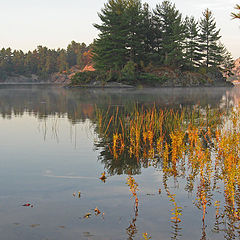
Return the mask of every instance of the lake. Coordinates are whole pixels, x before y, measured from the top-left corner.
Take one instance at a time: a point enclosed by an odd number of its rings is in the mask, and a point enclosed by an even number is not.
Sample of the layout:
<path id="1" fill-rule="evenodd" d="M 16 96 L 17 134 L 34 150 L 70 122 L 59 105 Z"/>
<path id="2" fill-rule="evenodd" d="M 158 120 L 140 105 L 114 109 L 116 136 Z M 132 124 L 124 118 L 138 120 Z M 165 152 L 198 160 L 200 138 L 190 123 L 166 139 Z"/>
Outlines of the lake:
<path id="1" fill-rule="evenodd" d="M 240 97 L 240 88 L 198 88 L 128 89 L 66 89 L 50 86 L 0 86 L 0 221 L 0 234 L 2 240 L 32 240 L 91 239 L 95 240 L 150 239 L 181 239 L 185 240 L 200 239 L 220 240 L 225 239 L 239 239 L 240 215 L 240 172 L 238 163 L 240 157 L 238 112 L 236 112 Z M 230 128 L 233 135 L 225 138 Z M 231 159 L 226 158 L 229 151 Z"/>

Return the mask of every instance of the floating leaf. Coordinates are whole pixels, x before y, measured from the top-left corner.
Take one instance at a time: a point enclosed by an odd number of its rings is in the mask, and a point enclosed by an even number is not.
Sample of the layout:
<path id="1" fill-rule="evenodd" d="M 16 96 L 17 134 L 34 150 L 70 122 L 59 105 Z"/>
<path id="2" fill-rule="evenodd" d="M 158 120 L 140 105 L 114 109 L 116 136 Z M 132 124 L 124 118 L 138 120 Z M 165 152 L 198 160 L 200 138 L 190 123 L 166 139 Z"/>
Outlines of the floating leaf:
<path id="1" fill-rule="evenodd" d="M 98 179 L 101 179 L 105 184 L 106 179 L 107 179 L 105 171 L 101 174 L 103 175 Z"/>
<path id="2" fill-rule="evenodd" d="M 29 203 L 28 203 L 21 205 L 25 207 L 29 207 L 32 206 L 30 207 L 34 206 Z"/>
<path id="3" fill-rule="evenodd" d="M 96 215 L 99 215 L 101 212 L 97 207 L 94 209 Z"/>
<path id="4" fill-rule="evenodd" d="M 90 218 L 91 214 L 92 213 L 86 213 L 84 216 L 84 218 Z"/>

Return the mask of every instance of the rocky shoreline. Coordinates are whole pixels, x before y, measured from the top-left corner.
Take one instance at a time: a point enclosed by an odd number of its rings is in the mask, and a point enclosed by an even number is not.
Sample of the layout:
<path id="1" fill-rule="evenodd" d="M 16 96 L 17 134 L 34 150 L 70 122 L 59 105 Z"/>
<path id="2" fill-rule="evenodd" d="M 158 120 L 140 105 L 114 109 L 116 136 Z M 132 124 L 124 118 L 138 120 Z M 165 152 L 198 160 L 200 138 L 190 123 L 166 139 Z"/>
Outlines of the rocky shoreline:
<path id="1" fill-rule="evenodd" d="M 153 85 L 139 82 L 133 85 L 126 82 L 119 82 L 111 81 L 107 82 L 103 81 L 92 81 L 88 83 L 75 84 L 75 85 L 71 83 L 71 78 L 73 74 L 54 73 L 46 79 L 43 79 L 36 75 L 26 76 L 18 75 L 20 76 L 10 76 L 2 82 L 0 82 L 1 85 L 17 84 L 28 85 L 26 84 L 47 85 L 61 85 L 66 88 L 145 88 L 154 87 L 158 88 L 173 87 L 230 87 L 235 85 L 230 81 L 226 81 L 226 78 L 219 72 L 203 74 L 192 72 L 178 72 L 170 71 L 164 70 L 152 72 L 157 76 L 163 77 L 162 76 L 167 77 L 166 81 L 160 84 L 157 83 Z"/>

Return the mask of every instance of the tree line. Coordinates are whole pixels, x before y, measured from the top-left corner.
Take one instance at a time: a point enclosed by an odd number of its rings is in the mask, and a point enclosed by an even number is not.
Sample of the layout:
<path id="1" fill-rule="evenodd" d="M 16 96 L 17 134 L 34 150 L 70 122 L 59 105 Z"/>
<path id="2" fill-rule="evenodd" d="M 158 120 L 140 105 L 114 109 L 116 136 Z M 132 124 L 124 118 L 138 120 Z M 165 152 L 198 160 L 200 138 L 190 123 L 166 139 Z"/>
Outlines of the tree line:
<path id="1" fill-rule="evenodd" d="M 67 72 L 73 66 L 77 65 L 81 69 L 91 61 L 97 71 L 89 73 L 81 73 L 75 77 L 78 82 L 78 77 L 82 79 L 91 80 L 99 79 L 104 80 L 130 81 L 140 77 L 141 73 L 151 72 L 153 68 L 168 67 L 182 71 L 197 71 L 204 73 L 217 70 L 224 71 L 229 75 L 233 66 L 233 60 L 231 55 L 220 41 L 221 39 L 220 31 L 217 27 L 213 14 L 209 9 L 204 10 L 201 18 L 197 20 L 192 16 L 183 17 L 175 5 L 168 0 L 156 5 L 155 9 L 151 9 L 147 3 L 142 4 L 141 0 L 108 0 L 98 15 L 101 21 L 101 24 L 93 24 L 100 31 L 99 36 L 88 46 L 84 43 L 71 42 L 66 49 L 48 49 L 47 47 L 39 46 L 35 50 L 25 53 L 20 50 L 12 50 L 9 48 L 4 48 L 0 50 L 0 80 L 4 80 L 8 76 L 15 75 L 26 75 L 35 74 L 43 78 L 47 78 L 51 74 L 57 72 Z M 142 75 L 143 79 L 149 79 L 149 75 Z"/>
<path id="2" fill-rule="evenodd" d="M 221 38 L 220 31 L 217 27 L 215 19 L 212 12 L 208 9 L 204 10 L 201 17 L 198 21 L 192 16 L 183 17 L 175 5 L 169 1 L 164 1 L 151 10 L 147 3 L 142 4 L 141 0 L 109 0 L 98 15 L 102 23 L 93 25 L 100 31 L 98 38 L 94 42 L 93 49 L 95 68 L 101 71 L 113 71 L 121 75 L 125 72 L 144 72 L 148 65 L 160 67 L 165 66 L 182 70 L 197 71 L 204 68 L 207 73 L 211 69 L 226 71 L 228 74 L 233 66 L 233 60 L 231 55 L 220 41 Z"/>
<path id="3" fill-rule="evenodd" d="M 72 41 L 67 47 L 67 49 L 48 49 L 47 47 L 39 46 L 35 50 L 25 53 L 21 50 L 11 50 L 11 48 L 2 48 L 0 51 L 0 79 L 3 80 L 8 76 L 15 75 L 26 75 L 35 74 L 43 78 L 47 78 L 51 74 L 57 72 L 66 72 L 73 66 L 77 65 L 82 69 L 89 61 L 89 50 L 91 46 L 88 46 L 84 43 L 79 43 Z"/>

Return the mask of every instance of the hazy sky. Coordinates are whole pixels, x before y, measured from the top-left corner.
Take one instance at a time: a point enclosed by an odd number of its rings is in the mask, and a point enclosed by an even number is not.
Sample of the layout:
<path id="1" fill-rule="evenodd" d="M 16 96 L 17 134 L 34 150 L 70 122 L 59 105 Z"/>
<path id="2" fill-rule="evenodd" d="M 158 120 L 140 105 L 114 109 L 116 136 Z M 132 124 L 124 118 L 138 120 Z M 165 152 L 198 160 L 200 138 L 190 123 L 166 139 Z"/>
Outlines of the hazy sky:
<path id="1" fill-rule="evenodd" d="M 94 23 L 99 22 L 97 14 L 107 0 L 0 0 L 1 11 L 0 18 L 0 48 L 9 46 L 14 49 L 21 49 L 25 51 L 34 49 L 39 45 L 43 45 L 52 48 L 66 48 L 67 44 L 74 40 L 80 42 L 91 43 L 94 38 L 96 38 L 98 33 L 92 25 Z M 239 0 L 171 0 L 184 15 L 192 15 L 197 18 L 201 17 L 202 11 L 207 7 L 213 12 L 216 19 L 218 28 L 221 28 L 222 41 L 227 47 L 232 54 L 234 58 L 240 57 L 240 20 L 231 20 L 230 14 L 236 4 L 239 3 Z M 152 7 L 161 2 L 160 0 L 145 0 Z"/>

